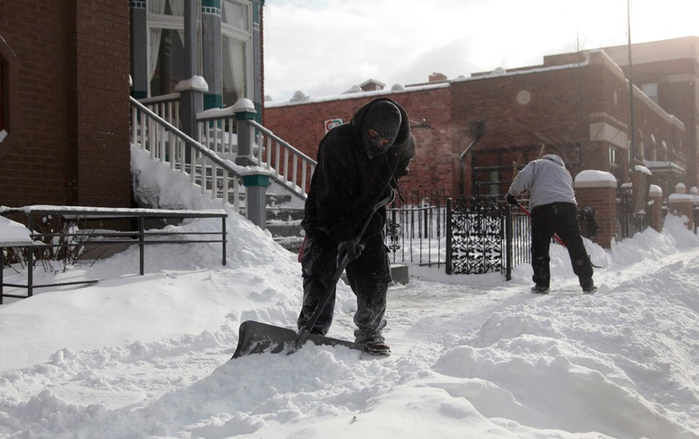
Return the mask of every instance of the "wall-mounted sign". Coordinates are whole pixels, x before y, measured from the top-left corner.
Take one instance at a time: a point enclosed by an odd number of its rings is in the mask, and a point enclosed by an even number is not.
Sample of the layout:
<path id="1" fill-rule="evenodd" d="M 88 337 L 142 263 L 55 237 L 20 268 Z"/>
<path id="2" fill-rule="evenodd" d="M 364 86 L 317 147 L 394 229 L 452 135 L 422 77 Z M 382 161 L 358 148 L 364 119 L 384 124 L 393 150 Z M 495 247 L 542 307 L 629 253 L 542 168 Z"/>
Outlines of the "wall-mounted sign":
<path id="1" fill-rule="evenodd" d="M 327 120 L 324 122 L 325 128 L 325 133 L 326 133 L 335 127 L 343 124 L 343 120 L 338 118 L 334 118 L 336 119 L 331 119 Z"/>

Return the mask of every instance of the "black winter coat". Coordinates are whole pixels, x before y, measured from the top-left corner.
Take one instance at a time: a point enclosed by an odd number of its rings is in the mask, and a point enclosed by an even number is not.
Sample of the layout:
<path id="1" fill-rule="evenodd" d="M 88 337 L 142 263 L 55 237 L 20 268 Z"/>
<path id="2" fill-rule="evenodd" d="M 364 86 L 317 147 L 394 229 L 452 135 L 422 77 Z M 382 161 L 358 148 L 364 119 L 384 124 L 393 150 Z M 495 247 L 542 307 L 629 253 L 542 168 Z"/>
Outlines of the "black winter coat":
<path id="1" fill-rule="evenodd" d="M 400 105 L 387 98 L 379 98 L 359 109 L 349 123 L 334 128 L 328 132 L 320 142 L 317 157 L 317 166 L 312 177 L 302 226 L 310 238 L 324 233 L 338 243 L 349 239 L 356 238 L 367 216 L 378 202 L 390 194 L 399 179 L 408 173 L 410 163 L 415 154 L 415 141 L 410 131 L 408 115 Z M 382 154 L 370 159 L 363 147 L 361 131 L 365 116 L 370 106 L 381 100 L 386 100 L 395 104 L 401 112 L 401 127 L 394 143 Z M 378 236 L 385 224 L 386 208 L 382 207 L 376 213 L 363 237 Z"/>

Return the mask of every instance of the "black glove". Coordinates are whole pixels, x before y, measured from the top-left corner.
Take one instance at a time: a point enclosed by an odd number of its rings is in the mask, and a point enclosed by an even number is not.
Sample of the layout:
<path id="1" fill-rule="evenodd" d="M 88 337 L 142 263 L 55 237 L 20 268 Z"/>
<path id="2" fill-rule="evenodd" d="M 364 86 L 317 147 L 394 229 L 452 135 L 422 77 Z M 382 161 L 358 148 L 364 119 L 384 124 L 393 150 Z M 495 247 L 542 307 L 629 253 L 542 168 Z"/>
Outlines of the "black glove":
<path id="1" fill-rule="evenodd" d="M 338 261 L 341 261 L 346 254 L 349 262 L 359 257 L 364 248 L 364 244 L 360 243 L 355 245 L 355 240 L 351 239 L 341 242 L 338 246 Z"/>
<path id="2" fill-rule="evenodd" d="M 509 193 L 507 193 L 505 197 L 506 201 L 511 205 L 516 206 L 519 204 L 518 201 L 515 196 L 514 196 Z"/>

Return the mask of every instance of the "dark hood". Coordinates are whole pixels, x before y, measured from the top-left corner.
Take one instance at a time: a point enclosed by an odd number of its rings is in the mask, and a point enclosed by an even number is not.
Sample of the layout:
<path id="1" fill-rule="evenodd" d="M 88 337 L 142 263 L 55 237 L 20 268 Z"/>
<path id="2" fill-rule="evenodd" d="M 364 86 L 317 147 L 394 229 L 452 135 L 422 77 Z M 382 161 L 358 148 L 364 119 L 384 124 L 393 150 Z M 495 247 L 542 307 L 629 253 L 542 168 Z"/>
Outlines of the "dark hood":
<path id="1" fill-rule="evenodd" d="M 358 145 L 361 145 L 367 155 L 371 158 L 381 155 L 395 146 L 403 144 L 410 137 L 409 119 L 407 114 L 403 108 L 394 101 L 388 98 L 378 98 L 362 107 L 354 115 L 350 123 L 353 138 Z M 370 110 L 377 105 L 375 104 L 385 102 L 393 104 L 400 111 L 400 126 L 393 142 L 385 147 L 380 147 L 373 142 L 364 135 L 364 131 L 372 124 L 369 118 L 372 112 Z"/>

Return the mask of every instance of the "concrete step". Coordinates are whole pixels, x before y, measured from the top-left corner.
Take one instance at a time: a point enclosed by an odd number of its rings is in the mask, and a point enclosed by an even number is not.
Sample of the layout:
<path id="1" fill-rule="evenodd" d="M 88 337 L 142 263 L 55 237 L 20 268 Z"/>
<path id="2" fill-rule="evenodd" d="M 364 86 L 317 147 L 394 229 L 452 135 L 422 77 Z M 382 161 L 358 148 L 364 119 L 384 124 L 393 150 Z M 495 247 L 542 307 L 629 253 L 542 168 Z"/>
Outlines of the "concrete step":
<path id="1" fill-rule="evenodd" d="M 266 218 L 268 222 L 273 220 L 288 221 L 292 221 L 296 220 L 300 221 L 304 216 L 304 212 L 303 208 L 288 207 L 282 206 L 272 206 L 268 205 L 266 209 Z"/>
<path id="2" fill-rule="evenodd" d="M 300 221 L 281 221 L 271 220 L 273 221 L 268 221 L 266 225 L 273 237 L 283 237 L 302 236 L 302 230 L 301 226 Z"/>

